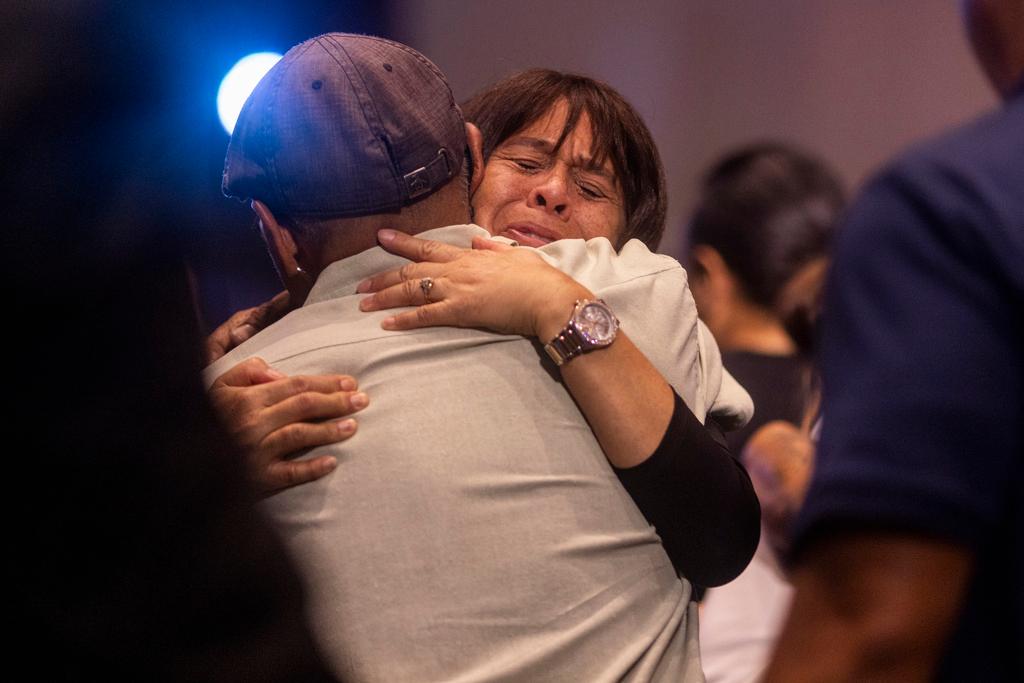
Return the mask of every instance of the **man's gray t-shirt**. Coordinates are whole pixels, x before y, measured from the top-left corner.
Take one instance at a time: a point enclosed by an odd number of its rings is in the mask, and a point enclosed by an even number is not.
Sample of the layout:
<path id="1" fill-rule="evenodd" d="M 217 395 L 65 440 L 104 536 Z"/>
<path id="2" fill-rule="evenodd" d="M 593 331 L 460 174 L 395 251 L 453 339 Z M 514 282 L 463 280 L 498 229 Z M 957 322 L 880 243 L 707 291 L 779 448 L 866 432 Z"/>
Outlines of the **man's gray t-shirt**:
<path id="1" fill-rule="evenodd" d="M 359 280 L 405 261 L 375 248 L 331 265 L 322 273 L 306 304 L 207 369 L 208 382 L 244 358 L 257 355 L 287 374 L 347 373 L 356 377 L 372 404 L 358 415 L 359 431 L 348 441 L 312 451 L 337 455 L 340 466 L 324 479 L 279 493 L 264 504 L 281 530 L 308 583 L 314 629 L 324 653 L 344 680 L 488 681 L 495 680 L 702 680 L 690 584 L 677 577 L 658 537 L 618 481 L 584 419 L 539 345 L 521 337 L 452 327 L 385 332 L 379 322 L 394 311 L 360 313 L 355 288 Z M 632 241 L 618 256 L 607 240 L 566 240 L 542 248 L 541 253 L 613 306 L 625 330 L 702 420 L 712 405 L 720 413 L 749 418 L 749 397 L 723 374 L 714 341 L 700 325 L 679 264 Z M 474 226 L 450 226 L 421 235 L 467 247 L 473 235 L 487 233 Z"/>

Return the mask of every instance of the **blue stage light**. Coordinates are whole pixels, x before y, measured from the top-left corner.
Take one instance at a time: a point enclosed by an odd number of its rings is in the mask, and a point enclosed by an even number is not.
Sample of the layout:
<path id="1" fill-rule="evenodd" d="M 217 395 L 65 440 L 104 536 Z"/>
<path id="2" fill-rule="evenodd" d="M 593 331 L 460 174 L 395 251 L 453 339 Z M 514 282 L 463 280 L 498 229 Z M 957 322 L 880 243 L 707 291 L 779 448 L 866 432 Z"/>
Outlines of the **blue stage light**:
<path id="1" fill-rule="evenodd" d="M 265 74 L 281 59 L 282 55 L 271 52 L 262 52 L 248 55 L 237 62 L 229 71 L 222 81 L 216 99 L 217 110 L 222 125 L 229 134 L 233 131 L 234 126 L 245 101 Z"/>

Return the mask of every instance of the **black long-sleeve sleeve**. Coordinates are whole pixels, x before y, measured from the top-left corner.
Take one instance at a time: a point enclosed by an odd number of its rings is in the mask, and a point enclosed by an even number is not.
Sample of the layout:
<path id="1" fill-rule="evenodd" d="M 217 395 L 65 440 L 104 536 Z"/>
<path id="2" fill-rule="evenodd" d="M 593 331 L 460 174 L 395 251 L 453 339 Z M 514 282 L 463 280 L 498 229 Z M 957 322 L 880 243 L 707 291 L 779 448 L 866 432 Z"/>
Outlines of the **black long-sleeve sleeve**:
<path id="1" fill-rule="evenodd" d="M 645 461 L 634 467 L 616 470 L 618 477 L 641 511 L 658 532 L 668 555 L 677 571 L 697 586 L 710 587 L 724 584 L 739 575 L 754 555 L 760 536 L 760 507 L 750 479 L 740 462 L 730 454 L 713 419 L 709 417 L 707 426 L 703 426 L 676 393 L 673 414 L 659 446 Z"/>

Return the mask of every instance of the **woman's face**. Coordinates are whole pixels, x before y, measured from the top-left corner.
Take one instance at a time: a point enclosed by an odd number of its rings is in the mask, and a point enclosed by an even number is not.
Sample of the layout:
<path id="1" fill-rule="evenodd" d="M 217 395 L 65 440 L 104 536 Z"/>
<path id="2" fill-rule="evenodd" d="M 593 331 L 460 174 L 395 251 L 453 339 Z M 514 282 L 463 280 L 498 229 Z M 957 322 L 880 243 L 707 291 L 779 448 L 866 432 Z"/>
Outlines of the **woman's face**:
<path id="1" fill-rule="evenodd" d="M 626 224 L 621 187 L 609 159 L 597 166 L 591 157 L 592 133 L 589 116 L 584 112 L 559 149 L 554 147 L 563 129 L 568 107 L 562 100 L 534 123 L 510 137 L 495 148 L 486 163 L 484 177 L 472 199 L 477 223 L 495 235 L 505 236 L 527 246 L 541 246 L 559 239 L 607 237 L 614 245 Z"/>

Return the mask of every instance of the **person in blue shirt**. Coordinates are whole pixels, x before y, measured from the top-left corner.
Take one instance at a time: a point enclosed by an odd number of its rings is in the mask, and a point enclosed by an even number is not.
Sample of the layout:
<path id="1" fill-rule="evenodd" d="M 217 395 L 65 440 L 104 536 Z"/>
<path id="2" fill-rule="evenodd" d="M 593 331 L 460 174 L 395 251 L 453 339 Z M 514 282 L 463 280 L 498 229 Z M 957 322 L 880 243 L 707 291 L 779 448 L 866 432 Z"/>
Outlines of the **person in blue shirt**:
<path id="1" fill-rule="evenodd" d="M 978 59 L 1005 102 L 999 110 L 903 154 L 868 184 L 840 231 L 822 317 L 823 427 L 815 472 L 794 540 L 794 604 L 766 681 L 939 680 L 1024 681 L 1024 453 L 1024 52 L 1024 0 L 964 0 L 964 18 Z"/>

